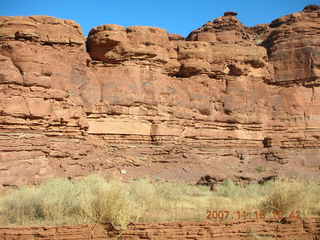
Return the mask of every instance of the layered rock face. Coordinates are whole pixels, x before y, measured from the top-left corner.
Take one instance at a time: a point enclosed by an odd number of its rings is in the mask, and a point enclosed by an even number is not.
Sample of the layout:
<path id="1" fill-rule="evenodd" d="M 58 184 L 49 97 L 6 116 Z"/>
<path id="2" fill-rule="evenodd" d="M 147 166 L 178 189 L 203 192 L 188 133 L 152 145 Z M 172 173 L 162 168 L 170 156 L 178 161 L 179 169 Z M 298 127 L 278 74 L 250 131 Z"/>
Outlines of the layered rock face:
<path id="1" fill-rule="evenodd" d="M 186 38 L 152 27 L 124 27 L 112 24 L 99 26 L 91 30 L 87 40 L 83 36 L 79 25 L 71 21 L 42 16 L 22 17 L 0 17 L 0 185 L 6 186 L 35 183 L 49 177 L 58 176 L 76 177 L 99 171 L 106 174 L 123 172 L 127 178 L 150 176 L 194 182 L 201 176 L 219 174 L 231 178 L 249 181 L 271 175 L 302 176 L 318 176 L 320 163 L 319 70 L 319 49 L 320 10 L 315 6 L 306 8 L 301 12 L 280 18 L 267 25 L 260 25 L 252 28 L 244 27 L 234 13 L 230 12 L 194 31 Z"/>
<path id="2" fill-rule="evenodd" d="M 319 18 L 319 11 L 318 7 L 309 7 L 304 8 L 303 12 L 299 12 L 294 14 L 277 19 L 270 24 L 270 27 L 272 31 L 266 40 L 265 45 L 268 47 L 270 60 L 275 65 L 275 76 L 272 82 L 274 84 L 288 86 L 294 85 L 296 84 L 311 87 L 319 85 L 320 70 L 319 66 L 320 60 L 319 43 L 320 39 Z"/>
<path id="3" fill-rule="evenodd" d="M 137 240 L 144 239 L 148 240 L 185 239 L 191 238 L 198 240 L 215 239 L 220 240 L 239 239 L 248 240 L 252 239 L 252 235 L 263 238 L 267 237 L 272 238 L 276 237 L 280 240 L 288 240 L 297 238 L 303 240 L 318 239 L 320 229 L 319 225 L 320 221 L 319 218 L 305 218 L 302 220 L 293 220 L 285 218 L 282 220 L 274 219 L 260 220 L 250 219 L 226 222 L 214 221 L 198 222 L 200 221 L 188 222 L 145 223 L 132 223 L 128 225 L 128 229 L 122 231 L 118 231 L 113 228 L 111 224 L 101 225 L 88 225 L 47 227 L 14 227 L 0 228 L 0 240 L 27 239 L 31 237 L 36 240 L 49 239 L 55 238 L 60 239 L 74 239 L 85 240 L 89 238 L 94 240 L 113 239 L 119 238 L 127 240 Z"/>

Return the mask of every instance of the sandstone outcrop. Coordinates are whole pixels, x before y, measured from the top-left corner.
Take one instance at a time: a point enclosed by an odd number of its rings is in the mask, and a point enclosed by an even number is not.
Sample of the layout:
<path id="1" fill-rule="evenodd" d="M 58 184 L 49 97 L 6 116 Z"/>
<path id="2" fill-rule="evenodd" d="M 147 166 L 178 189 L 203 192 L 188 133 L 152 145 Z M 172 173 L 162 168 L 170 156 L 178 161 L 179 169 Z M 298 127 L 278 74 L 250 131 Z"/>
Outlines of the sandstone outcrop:
<path id="1" fill-rule="evenodd" d="M 318 239 L 320 230 L 319 225 L 319 218 L 309 218 L 302 220 L 292 220 L 280 221 L 276 219 L 257 220 L 253 219 L 223 222 L 222 221 L 190 222 L 144 223 L 131 223 L 125 231 L 117 231 L 113 229 L 111 225 L 89 225 L 69 226 L 47 227 L 15 227 L 0 228 L 0 240 L 28 239 L 33 239 L 37 240 L 46 239 L 77 239 L 82 240 L 91 239 L 95 240 L 110 239 L 136 240 L 143 239 L 149 240 L 182 239 L 190 239 L 201 240 L 212 239 L 225 240 L 230 239 L 239 240 L 237 239 L 249 240 L 257 238 L 261 238 L 285 240 L 295 239 L 308 240 L 313 240 Z"/>
<path id="2" fill-rule="evenodd" d="M 320 10 L 316 7 L 308 6 L 301 12 L 296 13 L 276 19 L 270 24 L 271 32 L 264 44 L 268 48 L 270 61 L 275 67 L 275 76 L 271 83 L 278 85 L 283 85 L 287 86 L 295 84 L 311 87 L 319 85 L 320 70 L 319 66 L 320 60 L 319 43 L 320 39 L 319 18 Z"/>
<path id="3" fill-rule="evenodd" d="M 247 28 L 236 18 L 237 13 L 230 12 L 192 32 L 186 39 L 158 28 L 137 26 L 127 27 L 111 24 L 99 26 L 91 30 L 87 39 L 83 36 L 80 26 L 72 21 L 43 16 L 21 17 L 0 17 L 0 185 L 7 186 L 34 183 L 53 176 L 79 177 L 94 172 L 109 174 L 122 174 L 125 179 L 150 175 L 162 178 L 195 182 L 203 175 L 215 175 L 222 171 L 227 178 L 261 179 L 266 176 L 277 175 L 311 177 L 319 175 L 320 159 L 320 125 L 319 50 L 320 9 L 309 6 L 302 11 L 278 19 L 269 24 Z M 264 173 L 255 169 L 264 165 Z"/>

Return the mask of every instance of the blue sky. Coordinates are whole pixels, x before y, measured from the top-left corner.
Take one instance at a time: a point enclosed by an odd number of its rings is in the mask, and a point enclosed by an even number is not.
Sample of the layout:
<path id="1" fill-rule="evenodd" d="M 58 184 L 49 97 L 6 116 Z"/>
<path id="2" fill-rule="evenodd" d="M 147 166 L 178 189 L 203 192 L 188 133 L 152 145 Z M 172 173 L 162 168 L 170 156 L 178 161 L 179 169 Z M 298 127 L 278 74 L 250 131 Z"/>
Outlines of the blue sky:
<path id="1" fill-rule="evenodd" d="M 281 16 L 294 12 L 302 10 L 305 5 L 312 4 L 320 4 L 320 0 L 228 0 L 142 0 L 82 0 L 0 0 L 0 16 L 10 16 L 47 15 L 61 18 L 74 20 L 81 24 L 86 35 L 93 27 L 104 24 L 117 24 L 125 26 L 140 25 L 161 27 L 172 33 L 177 33 L 185 36 L 195 29 L 207 22 L 222 15 L 226 11 L 235 11 L 239 13 L 238 18 L 245 24 L 249 26 L 255 25 L 261 23 L 268 23 Z"/>

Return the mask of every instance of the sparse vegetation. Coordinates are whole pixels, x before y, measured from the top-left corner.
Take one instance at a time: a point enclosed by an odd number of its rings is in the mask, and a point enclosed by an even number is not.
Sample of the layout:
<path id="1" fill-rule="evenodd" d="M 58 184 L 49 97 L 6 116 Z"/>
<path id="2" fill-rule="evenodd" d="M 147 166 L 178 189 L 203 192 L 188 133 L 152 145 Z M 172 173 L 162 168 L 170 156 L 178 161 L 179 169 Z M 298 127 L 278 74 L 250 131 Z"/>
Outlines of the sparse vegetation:
<path id="1" fill-rule="evenodd" d="M 257 168 L 256 166 L 256 171 L 259 173 L 265 172 L 266 170 L 267 169 L 263 166 L 258 166 Z"/>
<path id="2" fill-rule="evenodd" d="M 91 223 L 96 222 L 103 223 L 110 222 L 124 228 L 131 222 L 149 222 L 191 220 L 205 220 L 208 210 L 246 211 L 251 212 L 258 210 L 263 211 L 266 215 L 276 211 L 280 211 L 288 215 L 290 211 L 299 210 L 305 216 L 320 215 L 320 204 L 319 200 L 320 186 L 315 183 L 281 180 L 274 182 L 269 182 L 263 185 L 251 184 L 244 187 L 236 184 L 231 181 L 226 181 L 218 187 L 216 192 L 210 192 L 209 187 L 165 182 L 157 182 L 153 183 L 148 179 L 141 179 L 126 183 L 116 180 L 107 181 L 100 176 L 92 175 L 80 180 L 54 179 L 37 186 L 23 187 L 0 197 L 0 225 L 53 225 Z"/>
<path id="3" fill-rule="evenodd" d="M 267 195 L 265 199 L 261 202 L 260 207 L 261 210 L 267 213 L 278 212 L 288 213 L 304 207 L 301 204 L 306 196 L 304 196 L 305 191 L 304 187 L 306 187 L 302 183 L 286 181 L 285 184 L 281 183 L 274 186 L 269 195 Z"/>
<path id="4" fill-rule="evenodd" d="M 276 182 L 270 190 L 269 194 L 263 199 L 259 205 L 259 209 L 267 213 L 275 212 L 280 212 L 284 214 L 288 214 L 294 211 L 298 211 L 304 216 L 319 215 L 320 211 L 320 206 L 319 202 L 320 198 L 320 185 L 313 182 L 303 182 L 295 180 L 284 180 Z"/>

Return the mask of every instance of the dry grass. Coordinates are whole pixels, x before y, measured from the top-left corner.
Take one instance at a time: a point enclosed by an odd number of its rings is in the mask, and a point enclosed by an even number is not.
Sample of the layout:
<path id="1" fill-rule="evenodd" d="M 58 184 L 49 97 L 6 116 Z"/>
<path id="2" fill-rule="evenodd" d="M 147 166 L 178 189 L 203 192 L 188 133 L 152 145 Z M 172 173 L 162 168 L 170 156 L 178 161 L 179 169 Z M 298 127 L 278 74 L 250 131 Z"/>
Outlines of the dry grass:
<path id="1" fill-rule="evenodd" d="M 164 182 L 151 183 L 147 178 L 125 183 L 115 180 L 107 181 L 101 177 L 93 175 L 76 181 L 72 181 L 65 179 L 54 179 L 35 187 L 24 187 L 0 197 L 0 225 L 37 225 L 41 224 L 52 225 L 90 223 L 97 222 L 101 223 L 110 222 L 123 228 L 130 222 L 150 222 L 192 220 L 204 220 L 207 215 L 207 210 L 249 211 L 260 210 L 269 213 L 276 210 L 285 213 L 295 210 L 300 210 L 305 216 L 320 215 L 320 205 L 319 201 L 320 185 L 312 183 L 292 181 L 286 180 L 268 183 L 264 185 L 253 184 L 243 187 L 235 184 L 231 181 L 225 181 L 216 192 L 211 192 L 208 187 Z"/>
<path id="2" fill-rule="evenodd" d="M 280 212 L 286 216 L 295 211 L 299 211 L 302 217 L 305 216 L 315 216 L 320 215 L 320 206 L 319 202 L 320 198 L 320 185 L 314 182 L 291 180 L 287 179 L 287 180 L 278 181 L 272 185 L 272 187 L 269 192 L 257 207 L 265 213 Z"/>
<path id="3" fill-rule="evenodd" d="M 265 197 L 265 199 L 261 202 L 260 207 L 261 210 L 266 213 L 279 212 L 285 214 L 289 214 L 289 213 L 298 209 L 302 209 L 303 207 L 302 203 L 305 202 L 302 200 L 306 197 L 304 193 L 305 189 L 304 184 L 296 182 L 291 182 L 288 181 L 284 182 L 280 182 L 274 186 L 269 195 Z"/>

